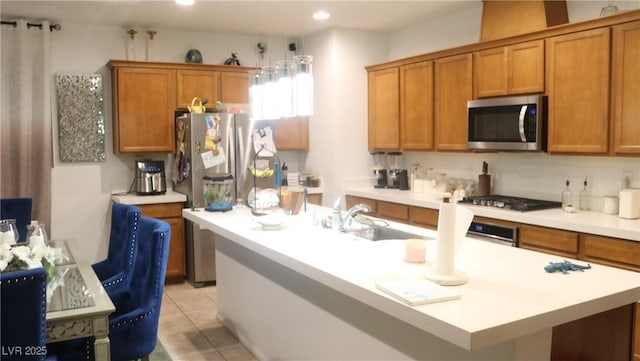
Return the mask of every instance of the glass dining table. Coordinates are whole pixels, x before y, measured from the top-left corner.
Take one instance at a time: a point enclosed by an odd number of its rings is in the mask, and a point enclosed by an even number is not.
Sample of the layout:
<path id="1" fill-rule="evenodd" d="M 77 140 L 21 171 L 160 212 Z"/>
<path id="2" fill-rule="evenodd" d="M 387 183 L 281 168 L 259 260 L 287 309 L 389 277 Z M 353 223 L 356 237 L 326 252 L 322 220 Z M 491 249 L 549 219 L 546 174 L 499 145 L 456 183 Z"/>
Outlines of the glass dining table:
<path id="1" fill-rule="evenodd" d="M 64 254 L 68 257 L 68 261 L 56 266 L 58 274 L 63 278 L 62 284 L 54 289 L 51 298 L 47 301 L 46 330 L 47 343 L 51 343 L 94 336 L 94 352 L 96 361 L 110 361 L 110 342 L 108 337 L 109 329 L 109 315 L 116 309 L 90 265 L 77 264 L 73 256 L 74 243 L 65 241 L 52 241 L 49 245 L 62 248 Z"/>

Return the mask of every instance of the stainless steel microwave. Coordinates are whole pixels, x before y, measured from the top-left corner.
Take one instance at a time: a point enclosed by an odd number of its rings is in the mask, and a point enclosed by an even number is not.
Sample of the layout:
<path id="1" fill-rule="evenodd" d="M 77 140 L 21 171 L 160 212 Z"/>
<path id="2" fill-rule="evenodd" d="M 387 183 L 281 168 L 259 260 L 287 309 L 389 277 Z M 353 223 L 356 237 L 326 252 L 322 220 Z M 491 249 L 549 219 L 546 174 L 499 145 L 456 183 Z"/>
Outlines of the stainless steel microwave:
<path id="1" fill-rule="evenodd" d="M 476 100 L 467 101 L 468 124 L 467 133 L 468 149 L 482 151 L 546 151 L 546 116 L 547 112 L 546 105 L 547 97 L 543 95 L 532 95 L 528 96 L 518 96 Z"/>

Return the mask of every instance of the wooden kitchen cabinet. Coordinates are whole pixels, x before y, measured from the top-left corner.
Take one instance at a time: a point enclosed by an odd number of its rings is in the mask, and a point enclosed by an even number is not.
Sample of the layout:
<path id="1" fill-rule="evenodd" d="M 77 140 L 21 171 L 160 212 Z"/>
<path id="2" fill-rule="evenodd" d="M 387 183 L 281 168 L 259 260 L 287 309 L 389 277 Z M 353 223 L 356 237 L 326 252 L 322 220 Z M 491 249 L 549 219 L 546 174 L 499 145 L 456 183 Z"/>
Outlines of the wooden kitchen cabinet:
<path id="1" fill-rule="evenodd" d="M 423 61 L 400 66 L 375 70 L 370 70 L 368 75 L 369 107 L 369 150 L 433 150 L 433 61 Z"/>
<path id="2" fill-rule="evenodd" d="M 173 152 L 175 147 L 174 137 L 175 121 L 175 111 L 179 109 L 186 110 L 195 96 L 209 101 L 205 106 L 208 110 L 215 110 L 217 100 L 226 103 L 248 103 L 248 71 L 255 68 L 245 67 L 197 64 L 143 62 L 112 60 L 108 64 L 112 73 L 114 136 L 114 153 L 130 153 Z"/>
<path id="3" fill-rule="evenodd" d="M 149 68 L 139 65 L 134 62 L 113 61 L 108 64 L 112 70 L 114 153 L 131 153 L 174 152 L 174 112 L 176 108 L 176 71 L 168 68 Z"/>
<path id="4" fill-rule="evenodd" d="M 357 204 L 363 204 L 367 205 L 371 208 L 371 212 L 367 213 L 367 215 L 407 224 L 409 220 L 409 206 L 402 204 L 377 200 L 348 195 L 346 197 L 346 208 L 349 209 Z"/>
<path id="5" fill-rule="evenodd" d="M 274 120 L 275 124 L 274 137 L 274 142 L 277 150 L 309 150 L 309 130 L 308 117 L 298 116 L 300 117 L 282 118 Z"/>
<path id="6" fill-rule="evenodd" d="M 409 223 L 413 225 L 436 230 L 437 228 L 439 211 L 438 210 L 419 207 L 411 206 L 409 208 Z"/>
<path id="7" fill-rule="evenodd" d="M 191 104 L 194 97 L 198 97 L 202 100 L 207 99 L 208 103 L 204 105 L 208 109 L 214 109 L 216 105 L 216 101 L 220 100 L 219 88 L 220 78 L 220 73 L 216 71 L 184 69 L 177 71 L 177 92 L 176 99 L 177 107 L 181 109 L 187 109 Z"/>
<path id="8" fill-rule="evenodd" d="M 519 246 L 522 248 L 573 258 L 577 258 L 578 254 L 578 233 L 567 231 L 544 227 L 521 224 L 519 227 Z"/>
<path id="9" fill-rule="evenodd" d="M 407 223 L 409 219 L 409 206 L 402 204 L 395 203 L 382 201 L 376 201 L 376 213 L 378 217 L 394 221 L 403 223 Z"/>
<path id="10" fill-rule="evenodd" d="M 612 149 L 614 153 L 625 155 L 630 154 L 640 154 L 640 123 L 639 119 L 640 109 L 640 65 L 640 20 L 613 27 L 612 68 L 612 83 L 611 88 L 612 94 L 611 131 L 613 136 Z"/>
<path id="11" fill-rule="evenodd" d="M 634 352 L 634 361 L 640 361 L 640 303 L 639 301 L 636 305 L 635 324 L 635 331 Z"/>
<path id="12" fill-rule="evenodd" d="M 473 62 L 474 70 L 473 79 L 476 97 L 485 97 L 544 92 L 544 40 L 534 40 L 501 47 L 483 50 L 475 52 Z"/>
<path id="13" fill-rule="evenodd" d="M 370 207 L 371 210 L 370 215 L 375 216 L 377 213 L 376 200 L 360 197 L 348 195 L 347 194 L 345 198 L 346 208 L 349 209 L 352 207 L 357 204 L 364 204 Z"/>
<path id="14" fill-rule="evenodd" d="M 220 73 L 220 98 L 222 103 L 249 103 L 249 76 L 248 71 L 238 72 L 232 72 L 224 71 Z"/>
<path id="15" fill-rule="evenodd" d="M 467 101 L 473 98 L 473 80 L 472 53 L 436 59 L 435 61 L 434 74 L 434 115 L 435 149 L 440 150 L 467 151 Z"/>
<path id="16" fill-rule="evenodd" d="M 198 97 L 209 100 L 205 107 L 209 110 L 217 109 L 217 101 L 224 103 L 248 103 L 248 95 L 249 83 L 248 70 L 238 71 L 240 72 L 222 71 L 185 69 L 177 71 L 177 103 L 179 108 L 186 109 L 191 104 L 193 97 Z"/>
<path id="17" fill-rule="evenodd" d="M 640 245 L 638 242 L 588 234 L 580 234 L 581 249 L 579 258 L 584 260 L 630 270 L 640 272 Z"/>
<path id="18" fill-rule="evenodd" d="M 323 194 L 321 193 L 315 193 L 313 194 L 308 194 L 307 198 L 307 202 L 310 204 L 313 204 L 321 206 L 322 204 L 322 200 Z"/>
<path id="19" fill-rule="evenodd" d="M 429 150 L 433 149 L 433 61 L 424 61 L 400 67 L 400 91 L 399 96 L 400 108 L 401 150 Z"/>
<path id="20" fill-rule="evenodd" d="M 182 214 L 183 203 L 165 203 L 161 204 L 155 204 L 139 205 L 142 211 L 142 216 L 160 219 L 167 222 L 171 228 L 171 236 L 168 261 L 165 280 L 165 283 L 179 282 L 183 281 L 186 273 L 185 248 L 185 236 L 184 221 Z"/>
<path id="21" fill-rule="evenodd" d="M 546 81 L 548 100 L 548 151 L 559 153 L 587 153 L 600 154 L 608 152 L 610 60 L 610 28 L 600 28 L 553 37 L 546 39 Z"/>
<path id="22" fill-rule="evenodd" d="M 399 103 L 400 99 L 399 86 L 399 67 L 394 67 L 385 69 L 368 72 L 368 148 L 370 151 L 377 150 L 396 150 L 400 149 L 400 116 Z"/>

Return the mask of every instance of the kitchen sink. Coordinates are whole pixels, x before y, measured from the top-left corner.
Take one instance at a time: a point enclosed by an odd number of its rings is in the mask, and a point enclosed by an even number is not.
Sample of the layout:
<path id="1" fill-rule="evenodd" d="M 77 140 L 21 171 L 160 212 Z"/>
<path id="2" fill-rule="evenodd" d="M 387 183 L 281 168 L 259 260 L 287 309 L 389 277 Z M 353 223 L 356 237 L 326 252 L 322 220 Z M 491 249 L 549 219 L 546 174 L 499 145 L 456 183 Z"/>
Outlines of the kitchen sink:
<path id="1" fill-rule="evenodd" d="M 373 227 L 371 228 L 367 228 L 355 230 L 345 230 L 344 233 L 368 240 L 375 241 L 397 239 L 403 240 L 406 239 L 414 239 L 412 238 L 429 240 L 434 238 L 429 237 L 418 234 L 387 227 Z"/>

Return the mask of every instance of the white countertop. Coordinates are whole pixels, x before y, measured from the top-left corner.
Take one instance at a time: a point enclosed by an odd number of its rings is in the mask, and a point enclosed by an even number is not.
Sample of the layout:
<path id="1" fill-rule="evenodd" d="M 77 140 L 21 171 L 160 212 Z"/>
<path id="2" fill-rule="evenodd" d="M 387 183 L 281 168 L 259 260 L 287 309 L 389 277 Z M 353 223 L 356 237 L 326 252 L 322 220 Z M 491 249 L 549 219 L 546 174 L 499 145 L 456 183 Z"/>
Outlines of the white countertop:
<path id="1" fill-rule="evenodd" d="M 185 194 L 175 192 L 169 188 L 164 195 L 136 195 L 135 193 L 119 194 L 115 194 L 111 197 L 114 202 L 119 203 L 131 205 L 159 204 L 162 203 L 171 203 L 186 202 L 187 199 Z"/>
<path id="2" fill-rule="evenodd" d="M 475 215 L 485 217 L 566 230 L 624 239 L 635 241 L 640 241 L 640 219 L 629 220 L 621 218 L 616 215 L 608 215 L 600 212 L 586 211 L 580 211 L 573 213 L 569 213 L 556 209 L 522 212 L 489 207 L 475 206 L 467 204 L 459 204 L 471 210 Z M 346 195 L 356 196 L 426 208 L 439 209 L 440 201 L 430 194 L 402 191 L 395 189 L 378 189 L 370 187 L 352 187 L 345 190 Z"/>
<path id="3" fill-rule="evenodd" d="M 411 307 L 393 299 L 375 288 L 375 280 L 399 275 L 421 277 L 429 264 L 410 264 L 402 261 L 404 242 L 397 240 L 373 242 L 338 234 L 328 229 L 312 228 L 309 215 L 290 216 L 291 221 L 282 230 L 264 231 L 253 220 L 247 207 L 223 213 L 183 210 L 184 217 L 246 248 L 374 308 L 468 350 L 477 349 L 527 335 L 594 314 L 637 301 L 640 297 L 640 278 L 637 273 L 594 264 L 590 270 L 568 274 L 546 273 L 543 269 L 548 263 L 562 261 L 559 257 L 467 238 L 459 250 L 456 268 L 469 274 L 468 284 L 452 287 L 462 294 L 462 299 Z M 432 237 L 436 237 L 435 231 L 389 222 L 393 227 Z M 316 218 L 330 215 L 330 208 L 312 206 Z M 435 241 L 427 241 L 427 261 L 432 261 Z"/>

